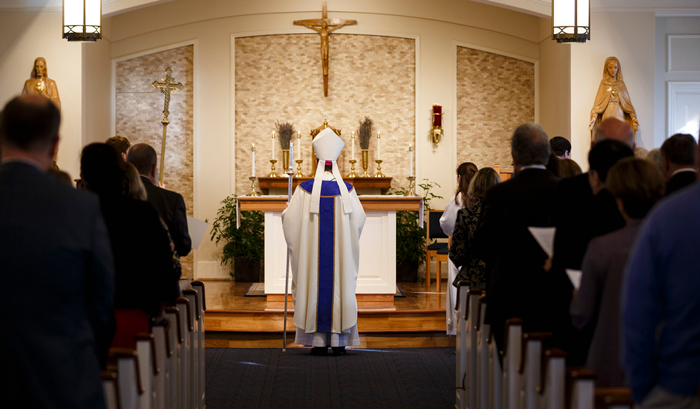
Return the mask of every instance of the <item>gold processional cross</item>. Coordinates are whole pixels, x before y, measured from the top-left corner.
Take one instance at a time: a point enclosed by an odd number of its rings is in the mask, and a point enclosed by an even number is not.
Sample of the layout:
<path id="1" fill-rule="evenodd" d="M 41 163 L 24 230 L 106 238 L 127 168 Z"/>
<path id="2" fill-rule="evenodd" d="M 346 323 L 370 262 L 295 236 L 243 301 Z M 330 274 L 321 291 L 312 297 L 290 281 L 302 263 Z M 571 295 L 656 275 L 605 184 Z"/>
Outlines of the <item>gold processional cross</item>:
<path id="1" fill-rule="evenodd" d="M 151 84 L 154 88 L 159 89 L 161 93 L 165 95 L 164 109 L 162 112 L 164 118 L 160 121 L 163 125 L 163 130 L 162 145 L 160 166 L 159 179 L 160 183 L 163 183 L 163 174 L 165 153 L 166 141 L 166 133 L 168 124 L 170 123 L 168 119 L 169 109 L 170 95 L 175 92 L 183 89 L 183 84 L 174 82 L 176 81 L 171 77 L 172 71 L 170 67 L 165 70 L 166 74 L 159 82 L 155 81 Z"/>
<path id="2" fill-rule="evenodd" d="M 300 20 L 294 21 L 293 25 L 303 25 L 319 33 L 321 37 L 321 51 L 323 70 L 324 96 L 328 97 L 329 57 L 329 37 L 330 33 L 346 25 L 357 25 L 357 20 L 328 19 L 327 5 L 324 0 L 321 19 Z"/>

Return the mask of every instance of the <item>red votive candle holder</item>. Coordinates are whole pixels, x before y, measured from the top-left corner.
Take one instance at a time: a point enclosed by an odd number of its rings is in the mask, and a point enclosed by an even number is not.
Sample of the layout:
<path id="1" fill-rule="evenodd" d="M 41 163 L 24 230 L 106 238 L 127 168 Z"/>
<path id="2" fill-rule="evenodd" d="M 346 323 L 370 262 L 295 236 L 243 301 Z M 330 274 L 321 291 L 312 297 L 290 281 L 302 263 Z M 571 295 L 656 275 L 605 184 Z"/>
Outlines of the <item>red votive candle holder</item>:
<path id="1" fill-rule="evenodd" d="M 434 105 L 432 106 L 433 110 L 433 126 L 437 127 L 441 127 L 442 125 L 442 107 L 439 105 Z"/>

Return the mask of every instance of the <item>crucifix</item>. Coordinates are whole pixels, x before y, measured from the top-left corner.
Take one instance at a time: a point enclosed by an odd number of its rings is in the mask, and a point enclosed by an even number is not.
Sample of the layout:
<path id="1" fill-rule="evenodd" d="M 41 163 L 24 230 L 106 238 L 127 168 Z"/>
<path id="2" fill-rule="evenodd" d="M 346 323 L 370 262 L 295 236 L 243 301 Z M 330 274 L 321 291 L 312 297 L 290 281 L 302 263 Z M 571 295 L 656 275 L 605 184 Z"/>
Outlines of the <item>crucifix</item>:
<path id="1" fill-rule="evenodd" d="M 155 81 L 151 84 L 154 88 L 159 89 L 161 93 L 165 95 L 164 108 L 162 112 L 164 118 L 160 121 L 163 125 L 163 130 L 162 145 L 159 178 L 159 182 L 163 184 L 163 174 L 165 153 L 166 141 L 166 133 L 168 124 L 170 123 L 168 119 L 169 109 L 170 95 L 175 92 L 183 89 L 183 84 L 174 82 L 176 81 L 171 77 L 172 71 L 170 67 L 165 70 L 166 74 L 160 81 Z"/>
<path id="2" fill-rule="evenodd" d="M 321 37 L 321 51 L 323 70 L 324 92 L 324 96 L 328 97 L 329 57 L 329 37 L 330 33 L 347 25 L 357 25 L 357 20 L 328 19 L 327 5 L 324 0 L 322 12 L 322 18 L 320 19 L 298 20 L 293 22 L 294 25 L 302 25 L 319 33 Z"/>

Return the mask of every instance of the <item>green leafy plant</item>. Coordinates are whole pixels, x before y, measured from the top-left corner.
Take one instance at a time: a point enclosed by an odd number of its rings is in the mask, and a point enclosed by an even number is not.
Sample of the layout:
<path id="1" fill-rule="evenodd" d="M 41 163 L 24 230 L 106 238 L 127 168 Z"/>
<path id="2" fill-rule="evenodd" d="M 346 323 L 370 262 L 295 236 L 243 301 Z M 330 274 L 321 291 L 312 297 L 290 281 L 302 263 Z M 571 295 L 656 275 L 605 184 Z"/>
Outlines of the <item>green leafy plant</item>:
<path id="1" fill-rule="evenodd" d="M 237 222 L 237 195 L 231 195 L 221 202 L 222 206 L 217 213 L 217 217 L 212 224 L 211 237 L 217 244 L 221 241 L 225 242 L 223 249 L 223 254 L 221 260 L 221 265 L 226 265 L 231 262 L 236 258 L 242 258 L 254 260 L 261 260 L 264 256 L 264 213 L 260 211 L 245 211 L 241 212 L 240 228 L 236 228 Z"/>
<path id="2" fill-rule="evenodd" d="M 426 250 L 426 229 L 418 224 L 419 218 L 419 211 L 396 211 L 396 263 L 397 267 L 405 265 L 413 265 L 417 266 L 425 262 Z M 424 178 L 424 183 L 417 185 L 424 190 L 423 199 L 425 212 L 424 217 L 427 217 L 427 212 L 432 209 L 430 203 L 432 199 L 442 199 L 442 197 L 431 192 L 433 188 L 441 186 Z M 404 195 L 408 192 L 408 188 L 397 188 L 390 190 L 389 194 Z"/>

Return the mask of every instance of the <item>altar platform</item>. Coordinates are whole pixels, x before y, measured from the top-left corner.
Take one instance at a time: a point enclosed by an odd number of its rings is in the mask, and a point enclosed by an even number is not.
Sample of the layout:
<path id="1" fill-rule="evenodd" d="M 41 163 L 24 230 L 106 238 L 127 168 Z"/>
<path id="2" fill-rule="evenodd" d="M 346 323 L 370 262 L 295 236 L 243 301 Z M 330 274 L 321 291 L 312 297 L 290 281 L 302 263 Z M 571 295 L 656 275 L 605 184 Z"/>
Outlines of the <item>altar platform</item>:
<path id="1" fill-rule="evenodd" d="M 445 303 L 445 292 L 447 283 L 442 281 L 440 292 L 436 292 L 434 285 L 427 293 L 424 284 L 412 283 L 399 283 L 405 297 L 395 297 L 391 302 L 358 302 L 358 329 L 361 341 L 360 348 L 384 348 L 451 347 L 455 346 L 455 338 L 446 336 Z M 245 297 L 244 295 L 251 283 L 203 280 L 206 287 L 206 309 L 205 319 L 206 339 L 205 343 L 206 347 L 241 348 L 280 348 L 282 343 L 284 301 L 268 301 L 266 297 Z M 293 304 L 289 302 L 287 322 L 287 344 L 289 348 L 300 347 L 294 343 L 295 328 L 293 322 Z"/>

